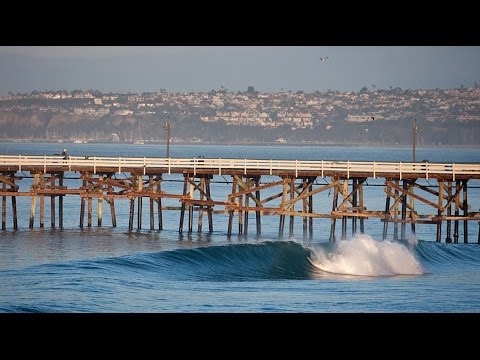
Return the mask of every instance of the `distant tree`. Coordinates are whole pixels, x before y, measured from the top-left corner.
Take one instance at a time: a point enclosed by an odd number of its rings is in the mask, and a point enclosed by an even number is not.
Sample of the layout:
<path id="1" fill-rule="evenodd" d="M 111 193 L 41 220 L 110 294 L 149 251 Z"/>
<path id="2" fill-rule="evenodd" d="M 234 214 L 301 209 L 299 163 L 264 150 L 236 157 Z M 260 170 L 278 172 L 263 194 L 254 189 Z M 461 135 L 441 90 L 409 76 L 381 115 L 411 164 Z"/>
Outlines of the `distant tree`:
<path id="1" fill-rule="evenodd" d="M 368 92 L 368 88 L 365 86 L 364 86 L 360 89 L 359 93 L 364 93 Z"/>

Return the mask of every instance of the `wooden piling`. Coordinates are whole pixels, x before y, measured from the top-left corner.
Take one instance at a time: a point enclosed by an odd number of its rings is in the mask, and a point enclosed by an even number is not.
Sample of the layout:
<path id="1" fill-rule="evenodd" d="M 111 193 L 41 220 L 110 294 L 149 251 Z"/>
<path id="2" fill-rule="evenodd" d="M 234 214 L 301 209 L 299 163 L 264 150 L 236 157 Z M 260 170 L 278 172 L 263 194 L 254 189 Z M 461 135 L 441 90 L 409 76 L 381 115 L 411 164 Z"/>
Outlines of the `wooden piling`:
<path id="1" fill-rule="evenodd" d="M 138 196 L 138 200 L 137 219 L 137 229 L 140 230 L 142 229 L 142 220 L 143 200 L 143 196 L 139 195 L 141 196 Z M 142 175 L 138 175 L 137 178 L 137 191 L 140 192 L 143 190 L 143 182 Z"/>
<path id="2" fill-rule="evenodd" d="M 181 233 L 183 232 L 183 228 L 185 211 L 185 207 L 186 205 L 184 201 L 182 199 L 181 204 L 181 208 L 179 226 L 179 232 Z M 184 174 L 184 181 L 183 194 L 184 198 L 187 194 L 188 176 L 187 174 L 186 174 Z"/>
<path id="3" fill-rule="evenodd" d="M 208 218 L 209 230 L 210 233 L 213 232 L 213 210 L 211 205 L 210 205 L 208 206 L 207 207 L 207 214 Z M 205 189 L 208 199 L 211 199 L 210 184 L 210 176 L 209 176 L 205 179 L 205 183 L 206 189 Z"/>
<path id="4" fill-rule="evenodd" d="M 44 228 L 44 224 L 45 206 L 45 202 L 44 195 L 42 194 L 40 194 L 40 210 L 39 208 L 40 216 L 40 228 Z M 40 175 L 40 189 L 42 189 L 42 191 L 45 187 L 45 177 L 43 173 L 41 174 Z"/>
<path id="5" fill-rule="evenodd" d="M 308 201 L 307 197 L 304 197 L 302 201 L 302 212 L 303 214 L 307 213 L 308 209 Z M 303 216 L 303 238 L 306 239 L 307 235 L 307 225 L 308 225 L 306 216 Z M 304 178 L 302 180 L 302 187 L 303 189 L 307 188 L 307 180 L 308 179 Z"/>
<path id="6" fill-rule="evenodd" d="M 138 196 L 138 201 L 137 199 L 138 204 L 137 215 L 137 229 L 140 230 L 142 229 L 142 220 L 143 212 L 142 214 L 143 206 L 143 198 L 142 196 Z"/>
<path id="7" fill-rule="evenodd" d="M 188 232 L 191 233 L 192 233 L 193 229 L 193 209 L 194 211 L 193 205 L 194 207 L 193 203 L 189 203 L 188 206 L 189 221 Z M 189 176 L 189 180 L 190 186 L 189 189 L 190 189 L 189 194 L 189 198 L 192 199 L 194 198 L 194 194 L 193 196 L 194 190 L 194 186 L 190 181 L 194 181 L 194 178 Z"/>
<path id="8" fill-rule="evenodd" d="M 104 178 L 103 174 L 101 174 L 98 179 L 99 181 L 98 185 L 99 187 L 98 191 L 100 195 L 102 195 L 97 198 L 97 226 L 100 227 L 102 226 L 103 214 L 103 186 Z"/>
<path id="9" fill-rule="evenodd" d="M 366 178 L 363 178 L 359 185 L 359 207 L 362 209 L 364 209 L 364 199 L 363 190 L 364 186 L 363 184 L 366 180 Z M 360 224 L 360 233 L 363 234 L 364 234 L 364 218 L 362 217 L 361 216 L 359 220 Z"/>
<path id="10" fill-rule="evenodd" d="M 130 198 L 129 218 L 129 230 L 133 230 L 134 215 L 135 199 L 133 196 L 131 197 Z"/>
<path id="11" fill-rule="evenodd" d="M 346 200 L 348 195 L 348 180 L 346 179 L 343 180 L 342 199 L 342 203 L 345 204 L 344 207 L 346 207 Z M 347 225 L 347 216 L 343 215 L 342 218 L 342 235 L 341 239 L 344 240 L 346 239 Z M 343 210 L 345 209 L 340 209 Z"/>
<path id="12" fill-rule="evenodd" d="M 234 211 L 231 207 L 229 210 L 229 218 L 228 223 L 227 234 L 230 236 L 232 233 L 233 218 L 234 214 Z M 232 194 L 236 193 L 237 185 L 237 178 L 234 176 L 232 176 Z M 228 202 L 234 203 L 235 199 L 234 198 L 232 198 L 228 200 L 230 201 Z"/>
<path id="13" fill-rule="evenodd" d="M 293 202 L 291 207 L 290 211 L 295 211 L 294 209 L 295 205 L 294 201 L 295 193 L 295 178 L 293 177 L 291 178 L 290 179 L 289 185 L 290 187 L 290 201 L 292 201 Z M 289 236 L 290 238 L 294 236 L 294 218 L 296 218 L 292 215 L 290 215 L 289 224 Z"/>
<path id="14" fill-rule="evenodd" d="M 335 178 L 331 180 L 335 183 L 334 189 L 334 193 L 332 201 L 332 212 L 337 210 L 338 200 L 338 188 L 337 186 L 338 182 L 338 178 Z M 335 232 L 336 218 L 332 216 L 331 221 L 330 236 L 329 240 L 332 242 L 336 242 Z"/>
<path id="15" fill-rule="evenodd" d="M 243 205 L 243 195 L 239 195 L 241 196 L 238 196 L 238 203 L 239 207 L 238 212 L 238 235 L 243 234 L 243 212 L 241 209 Z M 240 185 L 240 184 L 237 180 L 237 184 Z M 239 189 L 240 191 L 240 186 Z"/>
<path id="16" fill-rule="evenodd" d="M 455 217 L 458 217 L 459 215 L 460 194 L 460 182 L 458 179 L 456 182 L 456 187 L 455 206 Z M 454 223 L 454 243 L 458 243 L 459 237 L 459 220 L 455 220 Z"/>
<path id="17" fill-rule="evenodd" d="M 354 178 L 352 180 L 352 187 L 353 191 L 352 200 L 352 206 L 357 209 L 358 201 L 358 179 Z M 357 217 L 353 215 L 352 220 L 352 237 L 356 235 L 357 229 Z"/>
<path id="18" fill-rule="evenodd" d="M 402 204 L 401 217 L 402 222 L 401 225 L 401 234 L 400 236 L 402 240 L 406 240 L 406 224 L 407 204 L 407 195 L 408 194 L 404 193 L 400 196 L 402 197 L 401 204 Z M 402 188 L 406 191 L 408 191 L 408 184 L 406 180 L 402 180 Z"/>
<path id="19" fill-rule="evenodd" d="M 256 213 L 256 231 L 257 235 L 261 235 L 261 216 L 260 211 L 257 210 Z M 259 208 L 260 196 L 260 191 L 258 190 L 255 191 L 255 196 L 258 201 L 256 203 L 256 208 Z M 256 176 L 258 177 L 255 177 L 255 187 L 258 188 L 260 181 L 260 176 Z"/>
<path id="20" fill-rule="evenodd" d="M 315 179 L 316 178 L 311 178 L 309 182 L 308 189 L 309 193 L 310 191 L 310 194 L 308 198 L 308 212 L 309 214 L 313 214 L 313 194 L 311 194 L 311 193 L 313 190 L 313 182 Z M 310 240 L 313 239 L 313 218 L 311 215 L 309 218 L 309 238 Z"/>
<path id="21" fill-rule="evenodd" d="M 160 197 L 158 198 L 157 199 L 157 208 L 158 224 L 158 228 L 159 230 L 163 230 L 163 224 L 162 205 L 162 198 Z M 163 177 L 159 176 L 159 180 L 157 184 L 157 193 L 161 193 L 161 184 L 162 178 Z"/>
<path id="22" fill-rule="evenodd" d="M 197 230 L 198 232 L 202 232 L 203 222 L 203 210 L 204 212 L 203 206 L 201 203 L 204 199 L 205 185 L 205 180 L 202 176 L 202 178 L 200 178 L 199 186 L 200 192 L 199 198 L 200 202 L 198 212 L 198 221 Z"/>
<path id="23" fill-rule="evenodd" d="M 280 208 L 281 206 L 282 211 L 285 211 L 286 198 L 288 190 L 288 183 L 284 178 L 283 185 L 282 197 L 281 204 Z M 283 238 L 285 219 L 285 215 L 281 213 L 279 221 L 279 236 L 278 234 L 279 240 Z"/>
<path id="24" fill-rule="evenodd" d="M 117 226 L 116 217 L 115 207 L 114 198 L 110 198 L 108 202 L 110 207 L 110 211 L 112 224 L 112 227 L 116 227 Z M 108 194 L 109 194 L 113 193 L 113 189 L 112 185 L 109 184 L 108 187 Z"/>
<path id="25" fill-rule="evenodd" d="M 93 197 L 91 196 L 93 192 L 93 187 L 91 181 L 88 181 L 88 195 L 89 195 L 87 199 L 87 226 L 90 228 L 92 225 L 92 221 L 93 203 Z"/>
<path id="26" fill-rule="evenodd" d="M 441 220 L 442 212 L 439 208 L 437 211 L 437 218 L 438 216 L 437 225 L 436 242 L 441 242 L 441 238 L 442 222 Z M 439 180 L 438 202 L 438 206 L 442 208 L 443 200 L 443 194 L 444 184 L 443 180 Z"/>
<path id="27" fill-rule="evenodd" d="M 84 224 L 85 206 L 85 197 L 82 196 L 81 198 L 80 215 L 80 220 L 79 224 L 80 228 L 83 228 Z M 86 187 L 86 183 L 85 174 L 83 175 L 82 184 L 82 188 L 85 189 Z"/>
<path id="28" fill-rule="evenodd" d="M 55 220 L 55 195 L 52 194 L 51 197 L 50 211 L 51 225 L 52 228 L 55 228 L 56 224 Z M 56 177 L 54 173 L 51 173 L 50 176 L 50 186 L 52 190 L 56 188 L 55 187 Z"/>
<path id="29" fill-rule="evenodd" d="M 59 207 L 58 211 L 59 221 L 59 227 L 62 228 L 63 228 L 63 199 L 64 195 L 60 193 L 59 198 Z M 59 180 L 59 187 L 62 188 L 63 188 L 64 175 L 64 172 L 62 172 L 58 174 Z"/>
<path id="30" fill-rule="evenodd" d="M 6 230 L 6 205 L 7 199 L 6 201 L 6 196 L 2 196 L 2 230 Z M 4 182 L 2 182 L 2 191 L 5 193 L 7 189 L 6 186 L 7 184 Z"/>
<path id="31" fill-rule="evenodd" d="M 11 198 L 12 208 L 12 217 L 14 230 L 16 230 L 18 229 L 17 210 L 16 201 L 16 197 L 14 194 Z M 15 183 L 15 178 L 13 173 L 11 179 L 12 180 L 12 184 L 10 188 L 11 190 L 16 192 Z"/>
<path id="32" fill-rule="evenodd" d="M 36 199 L 37 197 L 35 192 L 32 195 L 31 201 L 30 216 L 29 224 L 29 228 L 33 228 L 34 222 L 35 213 L 36 203 Z M 36 189 L 38 181 L 38 174 L 34 174 L 32 189 L 34 192 Z"/>
<path id="33" fill-rule="evenodd" d="M 390 185 L 387 184 L 386 194 L 386 198 L 384 215 L 383 232 L 383 239 L 384 241 L 387 237 L 388 229 L 388 225 L 390 218 L 389 213 L 390 205 L 391 189 Z M 390 179 L 386 179 L 386 183 L 390 181 Z"/>
<path id="34" fill-rule="evenodd" d="M 410 196 L 410 213 L 411 227 L 411 231 L 412 235 L 415 235 L 416 230 L 415 227 L 415 218 L 414 201 L 414 197 L 412 196 Z M 414 188 L 413 184 L 414 184 L 416 180 L 412 180 L 409 184 L 409 193 L 410 191 L 413 195 L 414 189 L 413 191 Z"/>
<path id="35" fill-rule="evenodd" d="M 398 189 L 395 189 L 394 193 L 395 203 L 394 201 L 393 211 L 394 213 L 393 240 L 396 241 L 398 240 L 398 203 L 397 199 L 399 198 L 399 193 Z M 399 180 L 395 180 L 394 182 L 397 187 L 399 186 Z"/>
<path id="36" fill-rule="evenodd" d="M 249 200 L 250 200 L 249 196 L 245 195 L 245 206 L 246 208 L 244 212 L 244 234 L 247 235 L 248 233 L 249 212 L 248 210 L 249 206 Z M 249 178 L 246 178 L 245 182 L 249 189 L 251 187 L 251 183 Z"/>
<path id="37" fill-rule="evenodd" d="M 451 219 L 450 221 L 452 207 L 452 203 L 449 203 L 447 207 L 447 219 L 448 217 L 446 228 L 446 237 L 445 241 L 446 243 L 450 243 L 452 242 L 451 233 Z M 450 199 L 452 196 L 452 182 L 448 180 L 447 185 L 447 199 Z"/>
<path id="38" fill-rule="evenodd" d="M 466 218 L 468 215 L 468 210 L 467 191 L 467 181 L 469 180 L 463 180 L 463 216 Z M 464 220 L 464 243 L 468 243 L 468 221 L 466 220 Z"/>
<path id="39" fill-rule="evenodd" d="M 150 196 L 149 201 L 149 216 L 150 230 L 154 230 L 155 227 L 154 222 L 154 198 Z M 153 181 L 153 175 L 149 175 L 149 181 L 148 179 L 149 187 L 149 191 L 152 193 L 154 193 Z"/>

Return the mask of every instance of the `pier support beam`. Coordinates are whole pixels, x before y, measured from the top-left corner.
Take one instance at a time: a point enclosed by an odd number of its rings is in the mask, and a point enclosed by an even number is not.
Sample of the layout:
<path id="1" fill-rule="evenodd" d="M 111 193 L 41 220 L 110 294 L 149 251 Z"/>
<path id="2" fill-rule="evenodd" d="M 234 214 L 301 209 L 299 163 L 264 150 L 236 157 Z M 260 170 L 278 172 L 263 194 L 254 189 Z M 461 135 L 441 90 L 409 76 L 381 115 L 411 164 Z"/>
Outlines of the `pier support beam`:
<path id="1" fill-rule="evenodd" d="M 207 217 L 208 215 L 209 232 L 213 232 L 213 221 L 212 216 L 213 212 L 212 208 L 216 202 L 212 201 L 210 190 L 210 181 L 213 175 L 205 174 L 200 174 L 194 175 L 186 173 L 184 176 L 184 181 L 183 194 L 180 200 L 182 204 L 180 217 L 179 232 L 183 232 L 183 226 L 186 207 L 188 206 L 189 214 L 189 220 L 188 231 L 190 234 L 193 230 L 194 212 L 195 205 L 198 209 L 197 229 L 200 233 L 203 228 L 203 216 L 206 206 Z M 229 213 L 229 236 L 231 233 L 231 229 L 233 218 L 233 213 Z M 199 198 L 195 200 L 195 193 L 199 192 Z"/>
<path id="2" fill-rule="evenodd" d="M 140 196 L 138 196 L 138 201 L 137 220 L 137 229 L 140 230 L 142 229 L 142 216 L 143 202 L 143 198 L 140 194 Z M 138 175 L 136 185 L 137 183 L 137 187 L 136 191 L 140 193 L 143 189 L 143 182 L 142 175 Z"/>
<path id="3" fill-rule="evenodd" d="M 334 192 L 332 202 L 332 212 L 337 211 L 338 199 L 338 185 L 337 187 L 338 182 L 338 178 L 333 178 L 332 181 L 334 184 L 333 189 L 334 187 Z M 335 232 L 336 218 L 332 216 L 331 218 L 330 235 L 329 239 L 332 243 L 336 241 Z"/>
<path id="4" fill-rule="evenodd" d="M 395 200 L 393 208 L 394 219 L 394 223 L 393 240 L 396 241 L 398 240 L 398 207 L 399 191 L 400 190 L 396 189 L 395 188 L 394 195 Z M 398 188 L 399 184 L 399 180 L 395 180 L 395 184 Z"/>
<path id="5" fill-rule="evenodd" d="M 18 191 L 18 185 L 15 184 L 15 172 L 4 172 L 0 174 L 0 182 L 1 184 L 0 189 L 0 193 L 2 193 L 2 230 L 6 230 L 7 212 L 7 192 L 11 197 L 12 217 L 13 223 L 13 227 L 15 230 L 18 228 L 17 215 L 16 198 L 16 194 Z M 7 186 L 10 188 L 7 190 Z"/>
<path id="6" fill-rule="evenodd" d="M 295 178 L 291 177 L 289 185 L 290 189 L 289 188 L 290 194 L 290 201 L 293 202 L 291 206 L 290 211 L 294 212 L 295 203 L 292 201 L 294 201 L 295 195 Z M 290 215 L 289 224 L 289 236 L 291 239 L 294 235 L 294 218 L 296 218 L 292 215 Z"/>
<path id="7" fill-rule="evenodd" d="M 45 206 L 45 196 L 42 194 L 40 194 L 40 228 L 44 228 L 44 224 Z M 45 175 L 46 174 L 42 173 L 40 175 L 40 184 L 39 186 L 41 190 L 45 189 Z"/>
<path id="8" fill-rule="evenodd" d="M 439 208 L 437 211 L 438 222 L 437 220 L 437 225 L 436 242 L 441 242 L 442 221 L 441 219 L 442 215 L 442 212 Z M 444 180 L 439 180 L 438 203 L 439 207 L 442 207 L 443 203 Z"/>
<path id="9" fill-rule="evenodd" d="M 355 208 L 357 208 L 358 204 L 358 190 L 356 191 L 354 190 L 359 188 L 358 187 L 358 179 L 354 178 L 352 180 L 352 189 L 355 189 L 353 190 L 352 201 L 352 206 Z M 354 216 L 352 218 L 352 237 L 356 235 L 357 231 L 357 218 L 358 217 Z"/>
<path id="10" fill-rule="evenodd" d="M 63 200 L 64 196 L 65 195 L 61 194 L 59 196 L 59 211 L 58 209 L 59 215 L 59 226 L 62 230 L 63 226 Z M 62 190 L 63 189 L 64 183 L 64 172 L 60 172 L 58 176 L 59 180 L 59 186 Z"/>
<path id="11" fill-rule="evenodd" d="M 287 195 L 288 191 L 289 179 L 284 178 L 284 179 L 281 204 L 280 206 L 283 213 L 286 209 L 286 205 Z M 278 237 L 279 239 L 283 239 L 284 228 L 285 220 L 285 215 L 281 213 L 279 221 L 279 233 Z"/>
<path id="12" fill-rule="evenodd" d="M 402 188 L 404 189 L 404 193 L 401 196 L 401 221 L 402 219 L 401 228 L 401 240 L 406 240 L 406 224 L 407 204 L 407 196 L 406 191 L 408 191 L 408 183 L 405 179 L 402 182 Z"/>
<path id="13" fill-rule="evenodd" d="M 34 224 L 35 211 L 36 205 L 36 201 L 37 197 L 36 190 L 38 189 L 39 185 L 39 174 L 34 172 L 33 177 L 33 183 L 31 187 L 31 191 L 33 192 L 32 196 L 31 201 L 30 215 L 29 228 L 33 228 Z"/>
<path id="14" fill-rule="evenodd" d="M 348 180 L 344 178 L 342 188 L 342 205 L 340 210 L 345 210 L 346 208 L 347 197 L 348 191 Z M 347 216 L 343 215 L 342 218 L 342 235 L 341 239 L 344 240 L 346 239 L 347 225 Z"/>
<path id="15" fill-rule="evenodd" d="M 160 197 L 158 197 L 156 201 L 157 201 L 157 208 L 158 224 L 158 228 L 159 230 L 163 230 L 163 225 L 162 206 L 162 198 Z M 162 180 L 163 180 L 161 175 L 159 175 L 158 180 L 156 191 L 157 193 L 161 193 L 161 184 Z"/>
<path id="16" fill-rule="evenodd" d="M 455 206 L 455 217 L 458 217 L 459 215 L 460 194 L 460 182 L 458 179 L 456 182 L 456 187 Z M 454 223 L 454 243 L 458 243 L 459 237 L 459 220 L 455 220 Z"/>
<path id="17" fill-rule="evenodd" d="M 103 174 L 100 174 L 98 178 L 98 187 L 97 191 L 100 195 L 97 199 L 97 226 L 100 227 L 102 226 L 103 216 L 103 184 L 104 178 Z"/>
<path id="18" fill-rule="evenodd" d="M 55 195 L 51 195 L 50 213 L 51 223 L 51 227 L 54 228 L 55 228 L 56 224 L 55 213 Z M 54 173 L 51 173 L 50 176 L 50 187 L 51 189 L 55 189 L 56 188 L 55 184 L 56 180 L 56 177 Z"/>
<path id="19" fill-rule="evenodd" d="M 447 207 L 447 216 L 448 218 L 446 228 L 446 237 L 445 241 L 446 243 L 450 243 L 452 242 L 451 231 L 451 221 L 450 219 L 451 215 L 452 205 L 450 202 Z M 447 185 L 447 199 L 450 199 L 452 196 L 452 182 L 448 180 Z"/>
<path id="20" fill-rule="evenodd" d="M 257 236 L 261 235 L 261 215 L 260 211 L 256 209 L 256 232 Z M 257 190 L 255 192 L 255 197 L 257 201 L 255 203 L 255 207 L 258 209 L 260 208 L 260 192 L 261 191 Z M 257 189 L 259 187 L 260 181 L 260 176 L 255 176 L 257 177 L 254 177 L 255 184 L 255 188 Z"/>
<path id="21" fill-rule="evenodd" d="M 412 196 L 410 196 L 410 213 L 411 227 L 411 231 L 412 235 L 415 235 L 416 231 L 415 226 L 415 214 L 414 197 Z M 416 181 L 416 178 L 409 183 L 409 192 L 413 194 L 414 190 L 413 191 L 414 187 L 413 185 Z"/>
<path id="22" fill-rule="evenodd" d="M 6 230 L 6 203 L 7 201 L 6 196 L 2 196 L 2 230 Z M 7 189 L 6 185 L 7 185 L 4 181 L 2 184 L 2 191 L 5 193 Z"/>
<path id="23" fill-rule="evenodd" d="M 463 216 L 466 218 L 468 215 L 468 208 L 467 189 L 467 184 L 468 180 L 463 180 Z M 468 243 L 468 221 L 464 219 L 464 243 Z"/>
<path id="24" fill-rule="evenodd" d="M 386 191 L 386 198 L 384 215 L 383 238 L 384 241 L 387 237 L 388 229 L 388 224 L 390 220 L 390 206 L 391 188 L 388 183 L 392 180 L 390 179 L 386 179 L 387 184 Z"/>
<path id="25" fill-rule="evenodd" d="M 151 197 L 149 199 L 149 216 L 150 230 L 154 230 L 155 226 L 154 221 L 154 199 L 155 198 Z M 154 193 L 153 179 L 153 175 L 149 175 L 148 180 L 149 188 L 151 193 Z"/>

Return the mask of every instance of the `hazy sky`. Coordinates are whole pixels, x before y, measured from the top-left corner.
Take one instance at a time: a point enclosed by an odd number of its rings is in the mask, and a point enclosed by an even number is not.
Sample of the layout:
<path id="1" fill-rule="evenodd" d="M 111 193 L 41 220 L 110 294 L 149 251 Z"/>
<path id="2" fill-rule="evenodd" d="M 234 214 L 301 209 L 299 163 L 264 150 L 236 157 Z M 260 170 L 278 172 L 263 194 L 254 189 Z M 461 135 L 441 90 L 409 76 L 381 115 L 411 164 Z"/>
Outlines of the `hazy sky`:
<path id="1" fill-rule="evenodd" d="M 0 95 L 5 95 L 9 92 L 29 92 L 33 90 L 79 90 L 93 89 L 105 92 L 129 92 L 156 91 L 163 88 L 169 91 L 207 91 L 224 87 L 230 91 L 246 90 L 248 86 L 254 86 L 256 90 L 263 92 L 284 90 L 325 91 L 329 89 L 358 91 L 363 86 L 387 89 L 391 86 L 404 88 L 441 88 L 471 86 L 476 82 L 480 84 L 480 47 L 436 47 L 414 46 L 409 47 L 357 46 L 320 47 L 316 46 L 254 46 L 212 47 L 208 46 L 122 47 L 78 47 L 44 47 L 9 46 L 0 48 Z M 327 60 L 323 63 L 319 58 L 328 56 Z"/>

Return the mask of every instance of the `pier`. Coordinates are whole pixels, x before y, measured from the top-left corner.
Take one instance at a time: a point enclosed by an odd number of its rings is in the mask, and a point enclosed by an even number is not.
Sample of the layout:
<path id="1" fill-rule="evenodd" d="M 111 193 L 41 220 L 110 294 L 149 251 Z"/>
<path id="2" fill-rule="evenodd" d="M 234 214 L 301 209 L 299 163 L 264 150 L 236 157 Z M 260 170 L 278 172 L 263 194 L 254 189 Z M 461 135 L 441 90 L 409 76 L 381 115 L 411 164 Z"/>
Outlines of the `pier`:
<path id="1" fill-rule="evenodd" d="M 383 239 L 388 238 L 390 229 L 393 239 L 405 239 L 407 224 L 413 234 L 417 224 L 428 224 L 436 226 L 436 242 L 458 243 L 462 234 L 464 243 L 468 243 L 468 222 L 480 220 L 480 199 L 468 199 L 469 180 L 480 180 L 480 164 L 464 163 L 396 162 L 313 160 L 279 160 L 200 158 L 149 158 L 129 157 L 0 155 L 0 195 L 2 199 L 2 231 L 7 229 L 6 216 L 9 197 L 13 229 L 18 229 L 17 196 L 31 197 L 29 227 L 34 228 L 38 201 L 39 227 L 45 227 L 45 200 L 50 199 L 50 226 L 63 228 L 63 201 L 65 196 L 78 196 L 80 211 L 79 227 L 92 226 L 93 200 L 97 199 L 97 226 L 104 226 L 104 205 L 109 207 L 111 226 L 116 227 L 115 201 L 129 201 L 129 229 L 142 229 L 143 200 L 148 201 L 149 225 L 150 230 L 163 230 L 163 211 L 171 210 L 179 212 L 178 231 L 193 232 L 196 218 L 196 231 L 214 231 L 214 214 L 228 214 L 227 233 L 247 234 L 249 226 L 250 214 L 255 214 L 255 231 L 260 236 L 262 215 L 278 216 L 278 236 L 283 238 L 287 219 L 289 236 L 293 235 L 295 218 L 302 220 L 303 237 L 313 238 L 313 219 L 330 222 L 330 241 L 336 241 L 338 224 L 342 240 L 346 238 L 349 223 L 352 234 L 364 232 L 364 224 L 367 218 L 383 222 Z M 375 196 L 384 196 L 384 207 L 376 209 L 367 208 L 364 190 L 370 181 L 381 182 L 382 192 L 378 191 Z M 166 192 L 161 188 L 166 174 L 178 174 L 180 186 L 173 192 Z M 314 204 L 320 193 L 331 192 L 329 211 L 314 211 Z M 213 192 L 211 186 L 216 177 L 232 186 L 227 196 Z M 164 207 L 161 201 L 166 198 L 179 200 L 179 207 Z M 76 186 L 65 186 L 64 178 L 75 178 Z M 205 217 L 209 226 L 204 226 Z M 480 243 L 480 232 L 476 242 Z M 234 231 L 234 221 L 238 227 Z"/>

